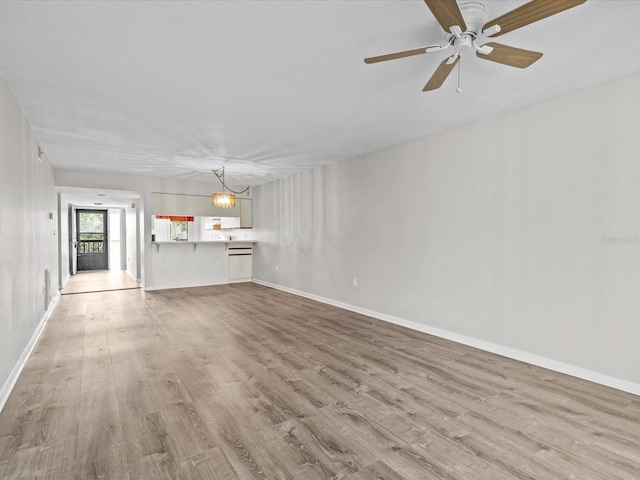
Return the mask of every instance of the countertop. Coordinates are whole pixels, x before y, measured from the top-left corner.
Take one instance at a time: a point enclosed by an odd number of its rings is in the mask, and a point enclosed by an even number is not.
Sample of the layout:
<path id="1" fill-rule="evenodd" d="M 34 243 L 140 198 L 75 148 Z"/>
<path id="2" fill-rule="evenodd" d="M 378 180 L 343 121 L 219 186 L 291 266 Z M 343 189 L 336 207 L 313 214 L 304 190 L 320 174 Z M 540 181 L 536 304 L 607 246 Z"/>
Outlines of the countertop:
<path id="1" fill-rule="evenodd" d="M 195 253 L 198 245 L 224 245 L 228 250 L 229 245 L 244 244 L 244 245 L 257 243 L 255 240 L 211 240 L 207 241 L 154 241 L 150 243 L 154 245 L 157 253 L 160 251 L 160 246 L 169 245 L 191 245 Z"/>

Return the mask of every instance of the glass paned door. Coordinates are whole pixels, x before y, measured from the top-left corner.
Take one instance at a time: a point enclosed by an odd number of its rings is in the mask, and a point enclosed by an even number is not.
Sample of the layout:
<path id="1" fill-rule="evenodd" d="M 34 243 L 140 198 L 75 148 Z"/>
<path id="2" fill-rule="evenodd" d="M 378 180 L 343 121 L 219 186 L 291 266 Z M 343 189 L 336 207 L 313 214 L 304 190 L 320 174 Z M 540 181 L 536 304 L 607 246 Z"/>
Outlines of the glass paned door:
<path id="1" fill-rule="evenodd" d="M 107 211 L 101 210 L 76 210 L 77 234 L 77 271 L 98 270 L 108 270 L 108 250 L 107 227 Z"/>

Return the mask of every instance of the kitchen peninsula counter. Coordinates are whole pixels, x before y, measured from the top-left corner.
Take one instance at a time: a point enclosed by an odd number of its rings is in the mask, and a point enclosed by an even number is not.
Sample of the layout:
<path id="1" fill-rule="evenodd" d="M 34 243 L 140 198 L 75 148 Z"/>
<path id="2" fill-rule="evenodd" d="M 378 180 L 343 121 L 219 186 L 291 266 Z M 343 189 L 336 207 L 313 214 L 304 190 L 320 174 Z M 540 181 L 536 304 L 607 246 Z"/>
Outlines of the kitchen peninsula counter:
<path id="1" fill-rule="evenodd" d="M 155 247 L 152 251 L 154 278 L 154 284 L 152 289 L 178 288 L 222 284 L 232 283 L 229 274 L 229 255 L 230 251 L 245 247 L 247 257 L 252 256 L 252 245 L 257 242 L 253 240 L 235 240 L 172 241 L 155 241 L 150 243 Z M 250 261 L 250 257 L 244 260 Z"/>
<path id="2" fill-rule="evenodd" d="M 225 245 L 230 244 L 253 244 L 257 242 L 254 240 L 203 240 L 199 241 L 152 241 L 151 243 L 156 246 L 156 252 L 159 252 L 160 246 L 167 245 L 189 245 L 212 244 L 221 244 Z"/>

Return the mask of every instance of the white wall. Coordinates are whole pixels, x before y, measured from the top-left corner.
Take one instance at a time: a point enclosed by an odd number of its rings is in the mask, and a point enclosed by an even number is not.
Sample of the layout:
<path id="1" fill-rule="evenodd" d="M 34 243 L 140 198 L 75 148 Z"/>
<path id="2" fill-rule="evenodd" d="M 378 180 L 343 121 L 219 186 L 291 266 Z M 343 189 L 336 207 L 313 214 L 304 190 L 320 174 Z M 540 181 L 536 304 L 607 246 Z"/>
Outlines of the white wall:
<path id="1" fill-rule="evenodd" d="M 640 294 L 640 145 L 637 127 L 640 75 L 636 75 L 427 137 L 337 165 L 326 167 L 254 189 L 254 227 L 258 240 L 254 252 L 254 278 L 277 285 L 533 355 L 624 381 L 640 385 Z M 358 278 L 358 287 L 352 287 L 353 276 Z"/>
<path id="2" fill-rule="evenodd" d="M 0 252 L 0 409 L 15 380 L 24 353 L 45 315 L 44 280 L 44 270 L 51 267 L 51 285 L 53 297 L 57 294 L 58 280 L 57 235 L 57 206 L 52 167 L 47 158 L 39 159 L 37 142 L 29 125 L 4 79 L 0 76 L 0 184 L 0 230 L 2 237 Z M 54 214 L 54 219 L 49 218 L 50 212 Z"/>

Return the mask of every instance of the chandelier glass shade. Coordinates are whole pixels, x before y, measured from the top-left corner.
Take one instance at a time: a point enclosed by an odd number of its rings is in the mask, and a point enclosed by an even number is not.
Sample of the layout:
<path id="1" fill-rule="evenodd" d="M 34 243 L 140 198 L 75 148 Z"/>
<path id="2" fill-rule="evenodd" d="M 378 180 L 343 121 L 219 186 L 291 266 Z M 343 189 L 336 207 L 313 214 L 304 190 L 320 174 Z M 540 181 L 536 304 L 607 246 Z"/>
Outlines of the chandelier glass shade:
<path id="1" fill-rule="evenodd" d="M 212 196 L 212 203 L 215 207 L 222 208 L 231 208 L 235 206 L 235 194 L 226 192 L 222 192 L 214 193 Z"/>

